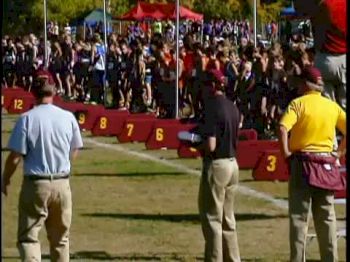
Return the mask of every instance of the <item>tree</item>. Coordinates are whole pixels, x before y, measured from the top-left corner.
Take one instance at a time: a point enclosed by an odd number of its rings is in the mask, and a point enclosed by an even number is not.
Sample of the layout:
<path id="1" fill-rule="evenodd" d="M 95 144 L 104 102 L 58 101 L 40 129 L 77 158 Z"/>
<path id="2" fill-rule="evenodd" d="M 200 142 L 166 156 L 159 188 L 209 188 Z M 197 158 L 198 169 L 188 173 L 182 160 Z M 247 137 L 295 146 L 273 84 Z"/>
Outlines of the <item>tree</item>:
<path id="1" fill-rule="evenodd" d="M 240 16 L 250 16 L 251 12 L 247 1 L 243 0 L 230 0 L 226 1 L 222 0 L 207 0 L 203 1 L 199 0 L 195 0 L 193 4 L 194 9 L 199 12 L 204 13 L 205 19 L 218 18 L 234 19 Z"/>
<path id="2" fill-rule="evenodd" d="M 39 33 L 43 31 L 43 25 L 44 13 L 43 0 L 17 0 L 15 1 L 3 1 L 3 25 L 4 33 L 11 34 L 18 34 Z M 66 23 L 94 9 L 95 8 L 103 8 L 103 0 L 51 0 L 47 0 L 47 21 L 56 21 L 61 25 Z"/>
<path id="3" fill-rule="evenodd" d="M 111 14 L 116 17 L 120 16 L 128 11 L 132 6 L 136 5 L 136 1 L 134 4 L 130 4 L 130 1 L 126 0 L 110 0 L 111 10 Z"/>
<path id="4" fill-rule="evenodd" d="M 32 32 L 39 33 L 43 31 L 43 20 L 44 16 L 43 9 L 43 0 L 5 0 L 3 3 L 3 32 L 6 34 L 27 34 Z M 251 4 L 252 0 L 183 0 L 179 3 L 196 11 L 204 14 L 205 19 L 217 18 L 236 19 L 243 19 L 252 18 L 252 8 Z M 61 25 L 66 23 L 91 11 L 96 8 L 103 8 L 103 0 L 47 0 L 48 14 L 48 21 L 56 21 Z M 263 4 L 265 0 L 261 0 L 262 4 L 258 8 L 258 18 L 263 23 L 273 20 L 277 20 L 280 10 L 285 4 L 285 0 L 273 0 L 276 2 L 269 4 Z M 121 15 L 137 4 L 137 0 L 108 0 L 112 15 L 116 17 Z M 145 0 L 148 2 L 172 2 L 175 0 Z"/>
<path id="5" fill-rule="evenodd" d="M 276 1 L 275 3 L 267 4 L 261 4 L 258 8 L 258 13 L 261 23 L 265 24 L 272 21 L 277 21 L 282 8 L 283 8 L 284 4 L 282 1 Z"/>

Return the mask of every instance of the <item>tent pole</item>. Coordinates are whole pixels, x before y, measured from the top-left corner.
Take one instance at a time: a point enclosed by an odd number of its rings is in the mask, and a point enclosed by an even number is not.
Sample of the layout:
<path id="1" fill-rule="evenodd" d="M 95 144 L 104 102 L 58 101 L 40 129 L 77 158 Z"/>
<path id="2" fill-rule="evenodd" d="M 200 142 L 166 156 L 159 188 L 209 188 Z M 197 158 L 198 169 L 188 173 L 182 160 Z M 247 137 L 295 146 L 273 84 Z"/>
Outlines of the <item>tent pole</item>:
<path id="1" fill-rule="evenodd" d="M 86 39 L 86 25 L 84 20 L 83 25 L 83 38 L 85 42 Z"/>
<path id="2" fill-rule="evenodd" d="M 48 55 L 47 38 L 47 4 L 46 0 L 43 1 L 44 9 L 44 62 L 44 68 L 47 69 L 48 65 Z"/>
<path id="3" fill-rule="evenodd" d="M 103 82 L 104 92 L 104 104 L 106 107 L 107 103 L 107 85 L 106 81 L 107 71 L 107 64 L 106 66 L 107 60 L 107 52 L 108 48 L 107 39 L 107 29 L 106 8 L 107 8 L 106 4 L 106 0 L 104 0 L 103 16 L 104 26 L 104 45 L 105 51 L 104 66 L 105 64 L 104 70 L 104 78 Z"/>
<path id="4" fill-rule="evenodd" d="M 254 47 L 257 47 L 257 0 L 254 0 L 254 5 L 253 3 L 254 9 L 253 13 L 254 11 Z"/>
<path id="5" fill-rule="evenodd" d="M 204 24 L 204 20 L 203 18 L 201 25 L 201 44 L 203 44 L 203 30 Z"/>
<path id="6" fill-rule="evenodd" d="M 177 120 L 179 117 L 179 75 L 179 18 L 180 20 L 179 0 L 176 0 L 176 88 L 175 101 L 175 105 L 176 114 L 175 116 Z"/>

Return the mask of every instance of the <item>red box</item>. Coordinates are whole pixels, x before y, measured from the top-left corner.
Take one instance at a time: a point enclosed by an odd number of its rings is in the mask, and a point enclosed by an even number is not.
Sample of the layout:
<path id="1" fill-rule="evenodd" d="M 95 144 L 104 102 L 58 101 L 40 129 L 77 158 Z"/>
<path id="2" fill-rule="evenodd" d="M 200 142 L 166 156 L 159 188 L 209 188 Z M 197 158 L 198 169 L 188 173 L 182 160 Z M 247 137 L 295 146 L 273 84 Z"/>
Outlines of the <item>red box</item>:
<path id="1" fill-rule="evenodd" d="M 1 97 L 1 106 L 7 110 L 9 107 L 14 97 L 15 98 L 20 98 L 24 95 L 31 94 L 22 88 L 17 87 L 15 88 L 2 88 Z"/>
<path id="2" fill-rule="evenodd" d="M 238 164 L 241 169 L 251 169 L 255 168 L 262 152 L 269 150 L 277 150 L 279 149 L 279 145 L 278 141 L 270 140 L 248 140 L 246 141 L 239 141 L 237 147 L 237 160 Z"/>
<path id="3" fill-rule="evenodd" d="M 118 140 L 121 143 L 132 142 L 146 142 L 150 135 L 153 128 L 154 124 L 157 120 L 156 118 L 152 117 L 141 118 L 139 117 L 133 117 L 132 115 L 128 117 L 127 118 L 124 123 L 122 132 L 117 136 Z"/>
<path id="4" fill-rule="evenodd" d="M 150 136 L 146 143 L 146 149 L 159 149 L 163 148 L 172 149 L 178 149 L 180 146 L 180 142 L 177 136 L 180 131 L 187 131 L 195 127 L 195 124 L 183 124 L 176 120 L 157 120 L 155 123 Z"/>
<path id="5" fill-rule="evenodd" d="M 104 110 L 105 110 L 104 106 L 100 105 L 84 105 L 86 106 L 82 109 L 78 109 L 75 113 L 79 125 L 81 129 L 87 130 L 91 130 L 94 126 L 97 121 L 98 117 L 102 115 Z"/>
<path id="6" fill-rule="evenodd" d="M 118 110 L 114 109 L 105 109 L 100 116 L 98 116 L 91 130 L 92 135 L 95 136 L 114 136 L 119 135 L 122 131 L 123 125 L 126 119 L 129 115 L 129 112 L 125 110 L 123 111 Z"/>
<path id="7" fill-rule="evenodd" d="M 20 95 L 17 94 L 12 96 L 12 99 L 8 107 L 8 113 L 11 114 L 21 114 L 33 108 L 35 104 L 35 99 L 34 97 L 31 93 L 27 92 L 25 93 L 23 93 Z"/>
<path id="8" fill-rule="evenodd" d="M 182 158 L 196 158 L 201 157 L 201 155 L 199 151 L 195 148 L 183 143 L 183 142 L 180 141 L 180 145 L 177 151 L 179 157 Z"/>
<path id="9" fill-rule="evenodd" d="M 257 164 L 256 168 L 254 168 L 253 172 L 253 176 L 254 180 L 261 181 L 287 181 L 289 177 L 289 173 L 288 166 L 286 161 L 281 154 L 280 150 L 267 150 L 262 152 Z"/>

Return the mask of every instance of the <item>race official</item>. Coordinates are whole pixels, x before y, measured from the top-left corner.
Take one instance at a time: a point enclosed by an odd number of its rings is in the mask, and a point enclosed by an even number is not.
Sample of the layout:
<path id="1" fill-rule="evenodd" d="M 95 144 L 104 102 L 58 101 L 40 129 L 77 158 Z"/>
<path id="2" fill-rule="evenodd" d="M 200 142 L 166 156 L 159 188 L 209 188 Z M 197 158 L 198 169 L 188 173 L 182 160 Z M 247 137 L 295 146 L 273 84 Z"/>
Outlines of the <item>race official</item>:
<path id="1" fill-rule="evenodd" d="M 322 96 L 323 84 L 320 71 L 314 67 L 306 67 L 303 71 L 298 86 L 299 92 L 302 96 L 291 101 L 280 121 L 279 136 L 282 152 L 289 162 L 290 166 L 289 193 L 290 247 L 290 261 L 295 262 L 305 261 L 306 237 L 309 219 L 309 210 L 311 209 L 320 250 L 321 261 L 338 261 L 336 227 L 336 220 L 334 206 L 334 186 L 341 186 L 341 177 L 337 168 L 336 159 L 344 155 L 346 148 L 346 114 L 338 104 Z M 344 136 L 334 157 L 332 153 L 336 127 Z"/>
<path id="2" fill-rule="evenodd" d="M 237 237 L 236 224 L 234 213 L 234 199 L 235 191 L 238 185 L 239 168 L 236 159 L 236 146 L 238 133 L 239 119 L 239 113 L 237 108 L 234 103 L 225 97 L 223 90 L 225 90 L 224 75 L 218 70 L 212 70 L 209 74 L 208 88 L 204 95 L 205 100 L 204 105 L 204 120 L 202 134 L 204 151 L 202 173 L 200 185 L 198 202 L 202 229 L 205 240 L 205 261 L 240 261 L 240 256 Z"/>
<path id="3" fill-rule="evenodd" d="M 57 107 L 52 104 L 55 92 L 54 86 L 48 84 L 46 78 L 39 78 L 33 84 L 33 91 L 37 99 L 37 106 L 22 115 L 18 120 L 11 135 L 8 145 L 10 152 L 6 162 L 3 174 L 2 193 L 7 196 L 11 178 L 22 159 L 24 163 L 23 168 L 24 177 L 19 199 L 19 208 L 17 243 L 22 261 L 41 261 L 41 253 L 39 235 L 41 228 L 45 225 L 50 246 L 51 261 L 58 261 L 62 262 L 69 261 L 69 235 L 72 213 L 72 203 L 69 179 L 71 167 L 71 160 L 77 156 L 78 151 L 83 145 L 79 127 L 73 114 Z"/>

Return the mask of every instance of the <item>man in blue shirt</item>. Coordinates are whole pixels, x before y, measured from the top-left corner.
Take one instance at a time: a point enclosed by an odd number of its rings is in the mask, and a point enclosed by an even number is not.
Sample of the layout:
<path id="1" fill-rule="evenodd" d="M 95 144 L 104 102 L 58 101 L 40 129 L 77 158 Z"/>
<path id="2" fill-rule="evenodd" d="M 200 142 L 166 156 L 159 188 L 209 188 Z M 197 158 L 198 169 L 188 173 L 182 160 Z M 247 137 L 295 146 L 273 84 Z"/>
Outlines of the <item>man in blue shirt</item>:
<path id="1" fill-rule="evenodd" d="M 22 158 L 23 160 L 24 177 L 20 194 L 17 243 L 22 261 L 41 261 L 39 234 L 41 227 L 45 224 L 49 242 L 50 242 L 51 261 L 69 261 L 69 232 L 72 214 L 72 203 L 69 176 L 71 166 L 70 161 L 77 156 L 78 151 L 83 145 L 79 127 L 73 114 L 52 105 L 55 87 L 47 84 L 47 79 L 38 78 L 33 85 L 33 90 L 38 102 L 36 107 L 22 115 L 18 120 L 11 135 L 8 146 L 10 153 L 6 161 L 2 184 L 2 193 L 7 196 L 11 178 Z"/>

